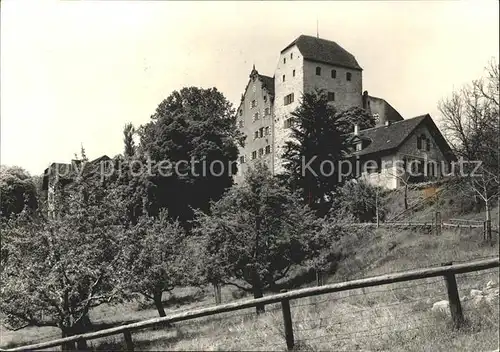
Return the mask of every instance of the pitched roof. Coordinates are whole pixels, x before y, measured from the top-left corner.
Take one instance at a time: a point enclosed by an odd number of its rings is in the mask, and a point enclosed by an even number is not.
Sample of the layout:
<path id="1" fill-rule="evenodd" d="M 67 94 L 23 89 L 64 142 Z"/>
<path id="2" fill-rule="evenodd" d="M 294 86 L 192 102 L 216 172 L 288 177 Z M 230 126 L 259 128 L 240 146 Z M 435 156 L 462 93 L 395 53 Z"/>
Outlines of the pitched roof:
<path id="1" fill-rule="evenodd" d="M 365 140 L 370 142 L 369 146 L 354 154 L 359 156 L 389 151 L 397 148 L 402 145 L 415 129 L 422 123 L 426 123 L 437 144 L 439 145 L 443 153 L 448 160 L 453 160 L 454 156 L 450 148 L 429 114 L 426 114 L 409 119 L 394 122 L 387 126 L 383 126 L 366 129 L 359 132 L 358 136 L 361 140 Z"/>
<path id="2" fill-rule="evenodd" d="M 328 64 L 340 66 L 353 69 L 362 70 L 355 58 L 355 57 L 335 42 L 310 36 L 301 35 L 280 52 L 282 53 L 295 44 L 305 59 Z"/>
<path id="3" fill-rule="evenodd" d="M 267 90 L 272 97 L 274 97 L 275 92 L 274 87 L 274 77 L 271 77 L 259 74 L 259 77 L 263 84 L 263 85 Z"/>

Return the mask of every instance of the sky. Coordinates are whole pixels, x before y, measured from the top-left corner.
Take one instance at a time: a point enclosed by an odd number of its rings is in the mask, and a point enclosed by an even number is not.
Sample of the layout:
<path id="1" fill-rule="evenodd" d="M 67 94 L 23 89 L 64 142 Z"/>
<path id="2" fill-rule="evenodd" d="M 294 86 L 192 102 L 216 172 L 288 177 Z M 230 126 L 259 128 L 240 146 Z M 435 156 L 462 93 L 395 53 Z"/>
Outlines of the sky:
<path id="1" fill-rule="evenodd" d="M 19 165 L 35 175 L 40 174 L 51 162 L 69 162 L 83 145 L 90 160 L 105 154 L 111 157 L 123 152 L 123 127 L 128 121 L 137 126 L 148 122 L 160 102 L 174 91 L 186 86 L 216 87 L 237 107 L 253 64 L 261 74 L 273 76 L 280 50 L 301 34 L 316 35 L 318 22 L 319 37 L 335 41 L 355 56 L 363 71 L 363 89 L 375 96 L 384 98 L 406 118 L 428 113 L 439 123 L 438 101 L 459 87 L 481 76 L 490 59 L 499 57 L 499 1 L 332 1 L 308 2 L 289 1 L 197 2 L 179 1 L 41 1 L 6 0 L 1 3 L 0 161 L 2 165 Z"/>

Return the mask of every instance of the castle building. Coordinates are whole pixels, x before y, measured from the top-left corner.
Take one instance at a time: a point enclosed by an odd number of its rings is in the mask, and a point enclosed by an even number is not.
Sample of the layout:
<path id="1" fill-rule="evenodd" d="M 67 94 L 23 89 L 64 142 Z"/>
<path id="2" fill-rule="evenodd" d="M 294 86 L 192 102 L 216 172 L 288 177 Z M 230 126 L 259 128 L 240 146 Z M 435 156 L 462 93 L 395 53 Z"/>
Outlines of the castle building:
<path id="1" fill-rule="evenodd" d="M 243 94 L 237 112 L 237 125 L 246 136 L 245 146 L 240 149 L 239 168 L 239 175 L 235 177 L 236 183 L 241 182 L 248 167 L 257 160 L 265 162 L 273 173 L 277 174 L 283 171 L 282 158 L 285 143 L 289 137 L 291 124 L 290 115 L 299 105 L 302 93 L 323 89 L 328 92 L 328 99 L 340 110 L 356 107 L 364 108 L 375 116 L 379 124 L 383 125 L 386 121 L 399 121 L 403 119 L 399 113 L 383 99 L 372 97 L 362 90 L 362 69 L 354 56 L 335 42 L 311 36 L 301 35 L 281 50 L 273 77 L 262 75 L 253 67 L 249 77 L 249 81 Z"/>

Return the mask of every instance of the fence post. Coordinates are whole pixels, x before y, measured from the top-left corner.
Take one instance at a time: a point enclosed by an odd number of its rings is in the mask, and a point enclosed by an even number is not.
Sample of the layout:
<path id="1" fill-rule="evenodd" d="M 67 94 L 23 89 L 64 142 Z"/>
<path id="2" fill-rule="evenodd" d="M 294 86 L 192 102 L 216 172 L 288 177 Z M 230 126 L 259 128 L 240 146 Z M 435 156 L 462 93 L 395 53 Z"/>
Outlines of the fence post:
<path id="1" fill-rule="evenodd" d="M 294 346 L 294 341 L 293 328 L 291 316 L 290 306 L 289 299 L 285 299 L 281 301 L 281 303 L 283 316 L 285 336 L 288 351 L 289 350 L 293 350 Z M 287 290 L 281 290 L 281 293 L 287 292 Z"/>
<path id="2" fill-rule="evenodd" d="M 449 306 L 453 322 L 456 329 L 460 328 L 463 323 L 464 319 L 460 300 L 457 285 L 456 278 L 454 273 L 449 273 L 444 275 L 445 280 L 446 284 L 448 297 L 449 301 Z M 451 266 L 453 262 L 450 262 L 441 264 L 444 266 Z"/>
<path id="3" fill-rule="evenodd" d="M 127 352 L 128 351 L 134 352 L 134 345 L 132 339 L 131 334 L 129 330 L 126 330 L 123 332 L 126 345 Z"/>

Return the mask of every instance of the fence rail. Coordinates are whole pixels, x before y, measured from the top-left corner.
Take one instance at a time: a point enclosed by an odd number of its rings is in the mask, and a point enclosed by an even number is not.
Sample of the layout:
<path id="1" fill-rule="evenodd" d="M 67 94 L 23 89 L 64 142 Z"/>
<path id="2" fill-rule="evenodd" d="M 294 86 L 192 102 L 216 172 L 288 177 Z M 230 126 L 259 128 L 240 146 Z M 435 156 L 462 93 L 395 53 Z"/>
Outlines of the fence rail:
<path id="1" fill-rule="evenodd" d="M 258 305 L 280 303 L 283 313 L 286 342 L 284 341 L 288 349 L 292 349 L 294 345 L 293 328 L 290 311 L 290 300 L 344 291 L 416 280 L 437 277 L 443 277 L 447 287 L 450 309 L 455 325 L 459 326 L 463 319 L 461 307 L 456 284 L 455 275 L 500 267 L 500 257 L 496 258 L 452 265 L 448 263 L 441 266 L 420 269 L 339 283 L 330 284 L 322 286 L 300 289 L 273 295 L 257 299 L 252 299 L 241 302 L 236 302 L 195 310 L 181 312 L 162 317 L 147 320 L 94 332 L 87 333 L 41 343 L 9 349 L 6 351 L 15 351 L 36 350 L 54 347 L 68 343 L 91 340 L 112 335 L 123 334 L 128 350 L 133 351 L 134 347 L 131 333 L 137 330 L 157 326 L 166 326 L 167 324 L 255 307 Z"/>

